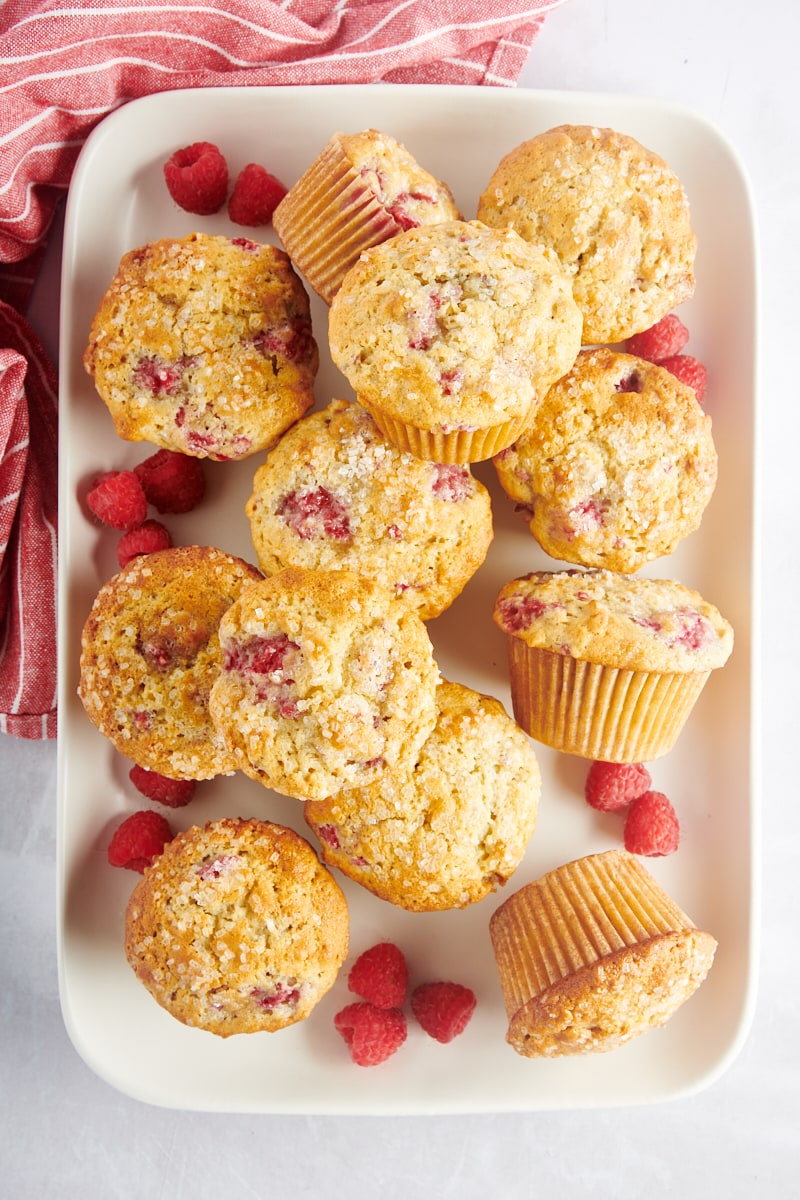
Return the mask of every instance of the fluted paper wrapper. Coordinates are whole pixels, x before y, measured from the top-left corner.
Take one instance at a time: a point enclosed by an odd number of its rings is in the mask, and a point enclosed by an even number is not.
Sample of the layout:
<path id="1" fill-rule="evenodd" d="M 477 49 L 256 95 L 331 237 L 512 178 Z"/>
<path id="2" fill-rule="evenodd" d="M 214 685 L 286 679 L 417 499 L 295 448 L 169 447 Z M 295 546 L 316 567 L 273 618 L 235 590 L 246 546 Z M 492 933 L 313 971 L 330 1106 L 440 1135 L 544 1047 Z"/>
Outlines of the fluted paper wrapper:
<path id="1" fill-rule="evenodd" d="M 345 275 L 363 251 L 397 234 L 401 228 L 354 169 L 338 142 L 334 137 L 283 199 L 273 213 L 273 226 L 286 252 L 317 294 L 329 305 L 338 290 Z"/>
<path id="2" fill-rule="evenodd" d="M 711 672 L 665 673 L 618 668 L 579 660 L 565 654 L 529 647 L 519 638 L 508 634 L 509 668 L 514 718 L 534 739 L 565 753 L 610 762 L 649 762 L 665 754 L 673 747 Z"/>
<path id="3" fill-rule="evenodd" d="M 371 404 L 368 398 L 359 395 L 358 400 L 369 412 L 379 430 L 387 441 L 421 459 L 445 464 L 464 465 L 489 459 L 513 443 L 520 435 L 529 422 L 530 415 L 483 429 L 471 430 L 427 430 L 401 421 L 389 416 Z"/>
<path id="4" fill-rule="evenodd" d="M 576 859 L 518 890 L 495 911 L 490 922 L 490 933 L 509 1024 L 508 1040 L 521 1054 L 558 1054 L 612 1048 L 654 1024 L 661 1024 L 703 982 L 717 945 L 711 935 L 701 932 L 634 856 L 620 849 Z M 545 997 L 545 1006 L 536 1006 L 539 997 Z M 610 967 L 602 980 L 603 965 Z M 659 986 L 652 985 L 660 972 Z"/>

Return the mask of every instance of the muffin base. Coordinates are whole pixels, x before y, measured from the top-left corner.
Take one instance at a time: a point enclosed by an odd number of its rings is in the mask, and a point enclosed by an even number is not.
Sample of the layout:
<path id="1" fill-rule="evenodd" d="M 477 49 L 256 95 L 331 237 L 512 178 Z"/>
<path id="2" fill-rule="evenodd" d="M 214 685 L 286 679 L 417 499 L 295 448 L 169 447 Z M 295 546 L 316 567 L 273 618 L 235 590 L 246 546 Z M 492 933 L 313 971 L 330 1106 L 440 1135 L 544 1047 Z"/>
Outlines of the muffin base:
<path id="1" fill-rule="evenodd" d="M 526 413 L 524 417 L 511 420 L 483 429 L 430 430 L 408 424 L 388 415 L 372 405 L 366 397 L 359 395 L 359 401 L 369 412 L 379 430 L 386 440 L 419 458 L 443 464 L 464 465 L 489 459 L 512 444 L 521 434 L 530 421 L 531 413 Z"/>
<path id="2" fill-rule="evenodd" d="M 565 654 L 529 647 L 520 638 L 508 635 L 509 668 L 513 713 L 518 723 L 534 739 L 557 750 L 580 757 L 611 762 L 649 762 L 668 753 L 674 745 L 711 672 L 673 673 L 624 669 L 580 660 Z"/>
<path id="3" fill-rule="evenodd" d="M 329 305 L 346 273 L 364 250 L 397 234 L 401 228 L 356 172 L 336 139 L 332 139 L 277 207 L 273 215 L 273 226 L 285 250 L 316 293 Z"/>
<path id="4" fill-rule="evenodd" d="M 698 928 L 634 857 L 623 851 L 609 851 L 567 863 L 519 890 L 496 911 L 490 922 L 490 932 L 509 1022 L 506 1041 L 524 1057 L 557 1057 L 570 1054 L 614 1049 L 647 1029 L 663 1025 L 704 980 L 712 963 L 717 941 Z"/>

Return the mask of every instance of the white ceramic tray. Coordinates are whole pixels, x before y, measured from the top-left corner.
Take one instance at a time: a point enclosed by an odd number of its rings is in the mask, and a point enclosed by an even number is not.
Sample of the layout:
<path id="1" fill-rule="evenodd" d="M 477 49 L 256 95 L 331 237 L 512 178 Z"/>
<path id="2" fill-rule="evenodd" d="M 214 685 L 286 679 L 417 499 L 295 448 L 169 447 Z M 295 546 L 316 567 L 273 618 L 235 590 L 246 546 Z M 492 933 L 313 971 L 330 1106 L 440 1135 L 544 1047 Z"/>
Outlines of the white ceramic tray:
<path id="1" fill-rule="evenodd" d="M 757 296 L 753 221 L 747 184 L 733 152 L 714 129 L 686 112 L 629 97 L 485 89 L 374 86 L 172 92 L 132 103 L 108 117 L 90 137 L 74 175 L 66 220 L 61 318 L 59 900 L 60 991 L 65 1023 L 78 1051 L 98 1074 L 125 1093 L 153 1103 L 185 1109 L 323 1114 L 476 1112 L 638 1104 L 684 1095 L 712 1083 L 729 1064 L 745 1037 L 753 1007 L 758 897 L 758 762 L 754 567 Z M 247 161 L 259 161 L 290 184 L 335 131 L 378 127 L 402 139 L 423 164 L 449 182 L 466 217 L 474 216 L 479 194 L 501 155 L 528 136 L 562 122 L 604 124 L 633 135 L 667 159 L 685 183 L 699 240 L 696 296 L 680 310 L 692 333 L 688 349 L 706 362 L 711 379 L 707 399 L 720 458 L 719 484 L 699 531 L 645 573 L 682 580 L 716 603 L 736 628 L 736 649 L 726 668 L 712 677 L 674 751 L 651 766 L 654 786 L 670 794 L 682 820 L 682 845 L 672 857 L 647 861 L 652 872 L 696 922 L 719 939 L 717 958 L 706 983 L 663 1030 L 651 1031 L 614 1053 L 551 1061 L 523 1060 L 504 1041 L 506 1022 L 488 935 L 489 916 L 506 894 L 562 862 L 621 844 L 621 820 L 589 810 L 582 797 L 586 763 L 540 748 L 543 788 L 538 829 L 519 870 L 503 891 L 466 910 L 439 914 L 406 914 L 343 880 L 350 904 L 352 956 L 381 939 L 395 939 L 408 955 L 413 981 L 453 977 L 476 990 L 478 1006 L 466 1033 L 448 1046 L 431 1041 L 411 1020 L 408 1042 L 389 1062 L 368 1071 L 351 1064 L 332 1017 L 349 999 L 345 970 L 309 1020 L 282 1032 L 222 1039 L 184 1027 L 159 1008 L 128 968 L 123 951 L 123 909 L 137 876 L 106 865 L 106 844 L 119 819 L 144 804 L 127 779 L 128 766 L 90 724 L 76 698 L 80 630 L 98 588 L 116 570 L 115 535 L 88 522 L 77 497 L 97 470 L 140 462 L 153 448 L 121 443 L 80 362 L 92 316 L 123 252 L 154 238 L 186 235 L 194 229 L 242 235 L 224 216 L 192 218 L 170 202 L 161 166 L 174 149 L 200 139 L 219 144 L 234 175 Z M 493 490 L 496 536 L 487 562 L 449 611 L 429 626 L 442 674 L 498 696 L 509 708 L 504 641 L 490 619 L 495 594 L 507 579 L 549 563 L 495 484 L 488 462 L 475 471 Z M 177 542 L 203 542 L 254 559 L 243 509 L 260 455 L 239 464 L 207 464 L 208 498 L 194 513 L 167 519 Z M 273 819 L 305 832 L 300 803 L 271 794 L 242 776 L 208 782 L 190 807 L 168 814 L 176 829 L 226 814 Z M 313 297 L 314 328 L 322 349 L 317 403 L 351 393 L 326 354 L 326 309 Z"/>

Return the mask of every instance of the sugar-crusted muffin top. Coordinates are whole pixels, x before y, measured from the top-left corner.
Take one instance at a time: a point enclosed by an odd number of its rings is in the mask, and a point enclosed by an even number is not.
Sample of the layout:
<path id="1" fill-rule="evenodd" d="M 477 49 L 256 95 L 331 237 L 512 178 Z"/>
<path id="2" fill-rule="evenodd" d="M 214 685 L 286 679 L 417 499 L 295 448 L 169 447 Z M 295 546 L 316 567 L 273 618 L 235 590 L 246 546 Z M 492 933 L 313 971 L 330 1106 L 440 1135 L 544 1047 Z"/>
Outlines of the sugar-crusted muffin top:
<path id="1" fill-rule="evenodd" d="M 126 253 L 95 314 L 83 362 L 113 419 L 118 436 L 131 441 L 143 440 L 190 455 L 218 459 L 243 458 L 267 446 L 314 403 L 313 388 L 318 365 L 318 349 L 312 334 L 308 297 L 284 250 L 250 240 L 194 233 L 184 238 L 155 241 Z"/>
<path id="2" fill-rule="evenodd" d="M 530 531 L 552 557 L 582 565 L 631 572 L 653 559 L 672 552 L 680 541 L 698 527 L 717 480 L 717 457 L 710 418 L 698 404 L 693 390 L 660 366 L 629 355 L 603 348 L 581 351 L 572 369 L 553 385 L 520 439 L 494 459 L 500 481 L 507 494 L 530 511 Z"/>
<path id="3" fill-rule="evenodd" d="M 246 589 L 219 624 L 223 668 L 212 689 L 209 705 L 212 718 L 243 771 L 274 790 L 303 799 L 330 795 L 342 786 L 379 777 L 387 768 L 408 765 L 436 722 L 435 693 L 439 678 L 427 629 L 417 614 L 397 602 L 387 588 L 347 571 L 322 571 L 288 568 Z"/>
<path id="4" fill-rule="evenodd" d="M 365 252 L 350 270 L 330 307 L 329 342 L 333 361 L 348 378 L 362 404 L 424 429 L 483 429 L 527 414 L 549 386 L 573 364 L 580 345 L 580 315 L 573 299 L 569 279 L 552 253 L 524 241 L 513 231 L 491 230 L 477 222 L 452 221 L 405 231 Z"/>
<path id="5" fill-rule="evenodd" d="M 424 168 L 404 145 L 390 135 L 375 129 L 368 129 L 355 133 L 337 133 L 334 137 L 364 184 L 372 190 L 376 198 L 397 223 L 400 230 L 452 219 L 460 219 L 461 215 L 449 187 Z"/>
<path id="6" fill-rule="evenodd" d="M 349 569 L 384 583 L 403 602 L 429 620 L 449 605 L 484 559 L 493 535 L 489 492 L 466 468 L 423 461 L 385 442 L 368 413 L 360 405 L 335 399 L 327 408 L 304 418 L 282 437 L 256 472 L 246 510 L 260 567 L 269 575 L 291 564 L 316 569 Z"/>
<path id="7" fill-rule="evenodd" d="M 235 762 L 214 729 L 208 713 L 208 695 L 221 664 L 218 622 L 246 585 L 262 578 L 258 568 L 214 547 L 176 546 L 136 558 L 101 587 L 82 630 L 79 695 L 89 718 L 123 755 L 141 765 L 170 777 L 200 779 L 234 771 Z"/>
<path id="8" fill-rule="evenodd" d="M 500 162 L 480 198 L 477 217 L 492 227 L 510 227 L 530 241 L 552 247 L 573 280 L 575 296 L 584 317 L 583 344 L 617 342 L 643 330 L 693 294 L 696 236 L 691 226 L 689 204 L 679 178 L 663 159 L 633 138 L 610 129 L 573 125 L 562 125 L 546 131 L 512 149 Z"/>
<path id="9" fill-rule="evenodd" d="M 733 629 L 713 604 L 677 581 L 633 577 L 604 570 L 570 570 L 558 572 L 538 571 L 512 581 L 502 588 L 495 603 L 494 620 L 501 630 L 535 648 L 565 654 L 581 660 L 628 669 L 683 673 L 716 669 L 727 661 L 733 646 Z"/>
<path id="10" fill-rule="evenodd" d="M 521 861 L 536 824 L 540 786 L 539 767 L 532 744 L 499 701 L 456 683 L 443 681 L 437 690 L 437 724 L 420 750 L 412 771 L 392 772 L 370 786 L 344 789 L 333 797 L 306 803 L 304 816 L 319 837 L 324 860 L 387 901 L 413 911 L 431 911 L 464 906 L 476 902 L 507 881 Z"/>
<path id="11" fill-rule="evenodd" d="M 269 822 L 223 818 L 176 835 L 145 873 L 130 898 L 126 914 L 126 954 L 131 967 L 156 1000 L 180 1021 L 222 1035 L 278 1030 L 306 1018 L 334 981 L 348 950 L 348 911 L 343 892 L 307 841 L 292 830 Z"/>

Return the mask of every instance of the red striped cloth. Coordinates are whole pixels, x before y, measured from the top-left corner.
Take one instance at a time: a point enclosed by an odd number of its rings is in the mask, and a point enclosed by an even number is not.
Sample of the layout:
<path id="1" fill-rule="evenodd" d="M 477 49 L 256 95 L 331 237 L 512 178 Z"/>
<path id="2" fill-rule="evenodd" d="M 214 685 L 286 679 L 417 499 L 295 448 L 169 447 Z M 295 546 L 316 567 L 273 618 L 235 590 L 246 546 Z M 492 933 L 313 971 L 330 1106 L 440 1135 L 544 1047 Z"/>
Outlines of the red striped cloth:
<path id="1" fill-rule="evenodd" d="M 151 0 L 7 0 L 0 8 L 0 534 L 0 730 L 26 737 L 55 736 L 55 560 L 56 518 L 55 383 L 45 354 L 22 317 L 54 210 L 67 189 L 78 153 L 88 133 L 104 116 L 124 102 L 150 93 L 189 87 L 391 82 L 514 86 L 546 14 L 566 0 L 249 0 L 163 1 Z"/>
<path id="2" fill-rule="evenodd" d="M 27 738 L 48 738 L 56 735 L 56 673 L 55 666 L 57 515 L 57 380 L 44 350 L 24 317 L 0 301 L 0 731 Z"/>

